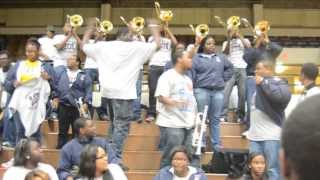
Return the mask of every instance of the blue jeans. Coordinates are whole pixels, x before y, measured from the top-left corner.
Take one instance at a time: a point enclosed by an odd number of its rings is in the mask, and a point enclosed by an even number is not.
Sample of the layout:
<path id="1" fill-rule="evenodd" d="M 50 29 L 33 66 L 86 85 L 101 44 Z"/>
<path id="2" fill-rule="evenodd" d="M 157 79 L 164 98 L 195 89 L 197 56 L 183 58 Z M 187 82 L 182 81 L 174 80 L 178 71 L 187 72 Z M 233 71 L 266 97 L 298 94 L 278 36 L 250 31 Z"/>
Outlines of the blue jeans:
<path id="1" fill-rule="evenodd" d="M 106 108 L 107 108 L 106 103 L 106 99 L 104 98 L 102 98 L 101 103 L 101 107 L 97 108 L 93 108 L 91 105 L 89 108 L 91 115 L 93 116 L 94 109 L 96 109 L 96 111 L 99 117 L 101 117 L 103 115 L 108 115 L 108 112 Z M 99 82 L 99 73 L 98 69 L 93 69 L 89 68 L 91 69 L 84 69 L 86 75 L 90 77 L 93 83 L 94 82 Z"/>
<path id="2" fill-rule="evenodd" d="M 237 115 L 242 121 L 245 115 L 245 99 L 246 73 L 246 69 L 242 68 L 235 68 L 234 71 L 234 73 L 232 77 L 226 84 L 224 90 L 224 102 L 223 113 L 222 115 L 226 118 L 227 116 L 229 104 L 229 99 L 234 86 L 237 85 L 238 91 L 238 102 Z"/>
<path id="3" fill-rule="evenodd" d="M 115 151 L 116 157 L 120 159 L 122 159 L 122 154 L 124 143 L 129 133 L 130 123 L 131 120 L 133 116 L 132 105 L 133 100 L 108 99 L 107 103 L 110 111 L 112 111 L 111 115 L 110 113 L 110 118 L 112 122 L 109 129 L 109 134 L 110 132 L 112 142 L 112 146 Z"/>
<path id="4" fill-rule="evenodd" d="M 18 112 L 15 112 L 13 115 L 13 119 L 15 124 L 16 130 L 16 134 L 15 143 L 18 144 L 21 139 L 26 138 L 25 133 L 25 129 L 21 121 L 20 116 Z M 41 124 L 38 128 L 38 130 L 29 137 L 31 137 L 38 141 L 41 145 L 41 135 L 40 128 Z"/>
<path id="5" fill-rule="evenodd" d="M 250 150 L 249 148 L 250 153 L 254 152 L 259 153 L 263 153 L 266 159 L 266 160 L 268 167 L 267 173 L 270 180 L 281 180 L 280 172 L 279 159 L 280 141 L 274 140 L 270 140 L 266 141 L 250 141 Z"/>
<path id="6" fill-rule="evenodd" d="M 249 130 L 250 124 L 250 116 L 251 108 L 252 98 L 256 90 L 256 85 L 255 78 L 253 77 L 247 77 L 246 84 L 246 97 L 247 109 L 246 116 L 245 120 L 246 120 L 247 127 Z"/>
<path id="7" fill-rule="evenodd" d="M 212 149 L 215 151 L 220 151 L 219 147 L 221 146 L 220 135 L 220 120 L 223 107 L 224 95 L 224 94 L 223 90 L 211 90 L 203 88 L 196 88 L 194 91 L 197 103 L 198 109 L 199 112 L 203 112 L 204 110 L 205 105 L 208 105 L 208 112 L 207 117 L 210 121 L 210 130 L 211 136 L 210 141 L 211 139 Z"/>
<path id="8" fill-rule="evenodd" d="M 165 145 L 163 148 L 163 152 L 161 160 L 160 168 L 171 165 L 171 151 L 177 146 L 185 146 L 187 150 L 188 150 L 190 154 L 194 154 L 194 150 L 192 146 L 192 136 L 194 129 L 176 128 L 163 127 L 162 130 L 165 133 L 166 137 Z M 191 164 L 196 167 L 200 167 L 200 160 L 199 156 L 192 155 L 192 159 Z"/>
<path id="9" fill-rule="evenodd" d="M 3 121 L 3 133 L 2 135 L 3 141 L 7 141 L 8 142 L 12 145 L 15 145 L 16 139 L 16 132 L 15 123 L 13 119 L 13 116 L 10 117 L 10 112 L 9 114 L 8 108 L 5 108 L 4 112 Z"/>
<path id="10" fill-rule="evenodd" d="M 167 140 L 165 132 L 165 127 L 159 126 L 160 135 L 159 139 L 159 143 L 158 147 L 159 151 L 163 151 L 166 144 L 165 145 L 166 141 L 166 138 Z"/>
<path id="11" fill-rule="evenodd" d="M 136 87 L 137 99 L 134 99 L 133 102 L 133 111 L 134 117 L 133 117 L 134 119 L 132 120 L 140 120 L 141 118 L 141 99 L 142 87 L 142 83 L 143 73 L 142 68 L 139 73 L 138 79 L 136 83 Z"/>

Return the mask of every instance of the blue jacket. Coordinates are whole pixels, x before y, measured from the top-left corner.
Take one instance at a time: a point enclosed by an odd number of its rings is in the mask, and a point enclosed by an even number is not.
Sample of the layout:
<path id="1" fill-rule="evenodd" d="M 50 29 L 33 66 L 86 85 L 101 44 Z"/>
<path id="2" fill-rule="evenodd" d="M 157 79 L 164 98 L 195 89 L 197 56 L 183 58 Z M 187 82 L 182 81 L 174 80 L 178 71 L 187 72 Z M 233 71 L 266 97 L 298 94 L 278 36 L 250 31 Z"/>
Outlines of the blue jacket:
<path id="1" fill-rule="evenodd" d="M 22 61 L 18 61 L 15 65 L 10 68 L 7 74 L 6 78 L 4 82 L 4 88 L 11 96 L 15 90 L 14 83 L 17 79 L 17 71 L 21 62 Z M 44 71 L 47 72 L 50 77 L 50 78 L 48 81 L 51 87 L 52 88 L 54 84 L 54 79 L 55 75 L 54 70 L 50 64 L 44 62 L 43 61 L 41 65 Z"/>
<path id="2" fill-rule="evenodd" d="M 167 166 L 163 168 L 159 171 L 159 172 L 154 178 L 154 180 L 171 180 L 173 179 L 173 175 L 171 171 L 170 173 L 171 166 Z M 195 177 L 199 177 L 198 178 L 197 180 L 206 180 L 208 179 L 203 170 L 202 170 L 198 168 L 197 169 L 197 173 L 190 175 L 192 176 L 188 179 L 191 180 L 195 180 Z"/>
<path id="3" fill-rule="evenodd" d="M 67 67 L 63 66 L 59 66 L 54 69 L 55 71 L 55 78 L 54 86 L 55 86 L 54 90 L 53 97 L 58 97 L 61 104 L 70 105 L 77 107 L 76 102 L 80 97 L 82 97 L 84 102 L 91 104 L 92 92 L 92 81 L 90 77 L 86 75 L 83 71 L 80 71 L 77 75 L 76 79 L 73 83 L 71 87 L 69 87 L 69 78 L 67 72 Z"/>
<path id="4" fill-rule="evenodd" d="M 80 162 L 80 156 L 81 152 L 85 145 L 90 144 L 94 144 L 102 147 L 107 152 L 108 156 L 108 162 L 118 164 L 119 160 L 117 159 L 109 141 L 104 138 L 96 137 L 94 137 L 91 141 L 87 142 L 82 142 L 77 138 L 75 138 L 69 142 L 65 145 L 63 147 L 60 153 L 60 157 L 59 164 L 57 169 L 57 173 L 58 175 L 60 180 L 65 180 L 68 176 L 72 176 L 70 171 L 71 171 L 73 166 L 79 166 Z"/>
<path id="5" fill-rule="evenodd" d="M 280 54 L 283 48 L 279 45 L 277 43 L 271 42 L 266 46 L 261 46 L 258 48 L 247 48 L 246 47 L 245 52 L 243 57 L 247 64 L 247 75 L 249 76 L 253 76 L 255 75 L 255 71 L 256 65 L 260 60 L 265 59 L 276 60 L 276 59 Z"/>
<path id="6" fill-rule="evenodd" d="M 225 87 L 225 82 L 229 80 L 232 76 L 234 71 L 233 72 L 233 67 L 232 63 L 228 60 L 226 56 L 222 54 L 217 54 L 215 55 L 210 58 L 198 53 L 193 57 L 192 72 L 192 77 L 194 88 L 204 88 L 217 90 L 221 90 Z"/>
<path id="7" fill-rule="evenodd" d="M 260 85 L 257 85 L 256 92 L 256 99 L 255 104 L 256 108 L 260 110 L 269 116 L 277 125 L 281 126 L 284 120 L 285 116 L 285 109 L 287 106 L 291 98 L 291 93 L 287 82 L 284 80 L 278 78 L 272 77 L 266 77 L 262 82 Z"/>

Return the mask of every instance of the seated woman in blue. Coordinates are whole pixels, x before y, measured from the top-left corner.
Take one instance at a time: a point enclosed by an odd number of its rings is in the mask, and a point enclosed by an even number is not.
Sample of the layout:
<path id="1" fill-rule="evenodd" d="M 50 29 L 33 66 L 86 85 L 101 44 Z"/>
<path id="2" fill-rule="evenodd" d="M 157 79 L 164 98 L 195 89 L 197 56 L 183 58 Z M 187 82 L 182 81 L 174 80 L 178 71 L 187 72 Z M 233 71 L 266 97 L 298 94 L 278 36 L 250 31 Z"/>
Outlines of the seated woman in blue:
<path id="1" fill-rule="evenodd" d="M 155 176 L 154 180 L 174 180 L 178 179 L 189 180 L 207 180 L 207 178 L 203 170 L 190 166 L 189 165 L 191 161 L 191 156 L 190 154 L 185 147 L 181 146 L 179 146 L 174 148 L 171 154 L 171 166 L 168 166 L 161 169 L 159 173 Z"/>

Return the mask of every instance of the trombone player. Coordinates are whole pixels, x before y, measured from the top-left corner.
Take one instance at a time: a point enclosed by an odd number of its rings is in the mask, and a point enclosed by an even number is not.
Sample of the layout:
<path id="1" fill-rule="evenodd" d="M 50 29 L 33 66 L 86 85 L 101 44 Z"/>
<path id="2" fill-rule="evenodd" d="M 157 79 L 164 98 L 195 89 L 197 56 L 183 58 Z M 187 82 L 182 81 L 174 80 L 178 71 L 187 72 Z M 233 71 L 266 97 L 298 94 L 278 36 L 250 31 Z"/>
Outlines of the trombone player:
<path id="1" fill-rule="evenodd" d="M 160 48 L 157 52 L 153 54 L 153 55 L 149 61 L 149 76 L 148 80 L 149 90 L 149 106 L 147 114 L 146 122 L 150 122 L 154 121 L 156 114 L 156 98 L 154 97 L 157 84 L 159 78 L 164 71 L 164 68 L 167 62 L 171 61 L 171 54 L 172 48 L 176 46 L 178 42 L 177 41 L 176 37 L 174 35 L 170 30 L 168 26 L 168 21 L 164 21 L 166 22 L 161 23 L 161 29 Z M 148 38 L 148 42 L 152 42 L 154 41 L 154 37 L 152 36 Z"/>
<path id="2" fill-rule="evenodd" d="M 59 34 L 54 36 L 53 41 L 53 43 L 58 52 L 59 56 L 54 62 L 54 67 L 60 66 L 61 65 L 66 66 L 67 64 L 67 59 L 71 56 L 69 55 L 78 54 L 78 49 L 81 43 L 81 40 L 78 35 L 76 31 L 76 29 L 82 25 L 83 21 L 81 16 L 79 15 L 75 15 L 71 16 L 67 15 L 67 20 L 64 25 L 63 30 L 64 34 Z"/>
<path id="3" fill-rule="evenodd" d="M 234 86 L 236 85 L 238 90 L 238 99 L 237 112 L 236 110 L 237 115 L 237 119 L 243 121 L 245 114 L 245 92 L 246 70 L 247 64 L 243 58 L 244 53 L 246 49 L 251 47 L 250 41 L 244 37 L 240 32 L 240 28 L 241 22 L 239 16 L 231 16 L 227 21 L 227 40 L 223 44 L 222 49 L 223 53 L 227 55 L 229 61 L 233 64 L 234 68 L 234 73 L 232 77 L 226 84 L 224 90 L 224 105 L 222 115 L 225 121 L 227 120 L 228 108 L 230 96 Z"/>

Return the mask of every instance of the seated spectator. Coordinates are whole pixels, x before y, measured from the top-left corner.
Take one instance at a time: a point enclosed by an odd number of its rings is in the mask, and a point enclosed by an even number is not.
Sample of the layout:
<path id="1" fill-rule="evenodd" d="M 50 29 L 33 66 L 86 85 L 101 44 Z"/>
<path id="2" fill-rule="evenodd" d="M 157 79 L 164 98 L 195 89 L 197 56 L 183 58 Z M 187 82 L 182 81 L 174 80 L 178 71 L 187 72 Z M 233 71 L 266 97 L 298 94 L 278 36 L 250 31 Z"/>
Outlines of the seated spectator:
<path id="1" fill-rule="evenodd" d="M 311 98 L 308 98 L 297 106 L 292 112 L 284 123 L 282 131 L 281 144 L 282 148 L 280 152 L 280 162 L 282 173 L 283 179 L 290 180 L 320 180 L 320 173 L 319 169 L 320 165 L 320 157 L 319 159 L 320 145 L 319 141 L 320 139 L 320 125 L 319 121 L 320 113 L 319 108 L 320 110 L 320 95 L 316 95 Z"/>
<path id="2" fill-rule="evenodd" d="M 27 174 L 33 170 L 41 170 L 48 174 L 50 178 L 50 180 L 58 180 L 58 177 L 56 173 L 54 168 L 50 165 L 49 164 L 41 163 L 42 157 L 43 156 L 42 151 L 40 148 L 40 144 L 35 140 L 31 139 L 21 139 L 17 145 L 16 146 L 14 152 L 14 161 L 13 166 L 8 169 L 5 173 L 3 179 L 4 180 L 24 180 Z"/>
<path id="3" fill-rule="evenodd" d="M 74 174 L 72 173 L 74 169 L 78 168 L 80 161 L 80 154 L 85 145 L 92 144 L 99 145 L 97 146 L 103 147 L 104 150 L 108 152 L 108 159 L 109 163 L 118 163 L 118 159 L 115 156 L 114 152 L 111 147 L 109 141 L 104 138 L 96 137 L 96 128 L 94 123 L 92 120 L 84 118 L 80 118 L 75 121 L 74 125 L 75 131 L 75 138 L 63 146 L 60 155 L 60 159 L 57 171 L 60 180 L 73 179 Z"/>
<path id="4" fill-rule="evenodd" d="M 50 180 L 49 175 L 43 171 L 39 170 L 36 170 L 29 172 L 26 176 L 24 180 Z"/>
<path id="5" fill-rule="evenodd" d="M 252 153 L 249 155 L 248 166 L 248 172 L 239 180 L 268 180 L 266 172 L 267 170 L 266 160 L 263 154 L 261 153 Z"/>
<path id="6" fill-rule="evenodd" d="M 203 170 L 193 167 L 189 165 L 191 161 L 191 156 L 190 154 L 185 147 L 181 146 L 179 147 L 175 147 L 172 152 L 171 155 L 170 159 L 171 161 L 171 165 L 166 167 L 162 168 L 159 173 L 155 176 L 154 180 L 175 180 L 179 179 L 188 180 L 207 180 L 207 178 Z"/>
<path id="7" fill-rule="evenodd" d="M 81 153 L 80 157 L 79 174 L 79 180 L 96 180 L 100 179 L 107 180 L 127 180 L 127 178 L 120 166 L 116 164 L 109 164 L 108 161 L 108 154 L 103 148 L 96 145 L 90 144 L 92 145 L 86 145 Z"/>

